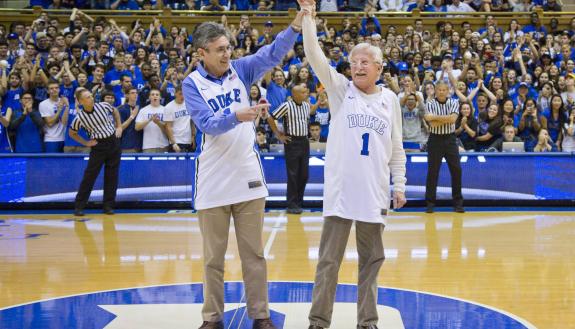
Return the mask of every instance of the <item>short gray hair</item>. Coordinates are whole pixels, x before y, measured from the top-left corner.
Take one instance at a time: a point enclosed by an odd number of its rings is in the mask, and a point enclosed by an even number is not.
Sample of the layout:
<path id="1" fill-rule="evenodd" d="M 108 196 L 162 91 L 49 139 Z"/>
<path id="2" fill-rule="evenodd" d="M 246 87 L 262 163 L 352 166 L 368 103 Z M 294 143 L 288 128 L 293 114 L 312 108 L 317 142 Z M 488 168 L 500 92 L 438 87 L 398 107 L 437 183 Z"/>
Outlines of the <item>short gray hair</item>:
<path id="1" fill-rule="evenodd" d="M 196 50 L 200 48 L 206 49 L 208 44 L 216 40 L 222 36 L 224 36 L 230 41 L 233 39 L 231 33 L 221 24 L 213 22 L 204 22 L 196 27 L 193 33 L 193 45 Z"/>
<path id="2" fill-rule="evenodd" d="M 354 46 L 351 51 L 349 56 L 350 62 L 353 60 L 354 54 L 361 52 L 365 52 L 370 54 L 375 62 L 379 64 L 382 64 L 383 60 L 383 56 L 382 52 L 380 48 L 364 42 L 365 43 L 360 43 Z"/>

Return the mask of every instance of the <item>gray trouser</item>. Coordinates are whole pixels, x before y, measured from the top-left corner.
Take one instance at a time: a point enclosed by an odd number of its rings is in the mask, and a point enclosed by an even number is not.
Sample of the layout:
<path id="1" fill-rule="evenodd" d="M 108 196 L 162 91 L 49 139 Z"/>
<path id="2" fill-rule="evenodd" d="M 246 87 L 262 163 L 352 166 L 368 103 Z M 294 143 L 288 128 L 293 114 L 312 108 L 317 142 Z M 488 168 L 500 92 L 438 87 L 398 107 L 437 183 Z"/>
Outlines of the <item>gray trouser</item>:
<path id="1" fill-rule="evenodd" d="M 204 303 L 202 313 L 203 320 L 213 322 L 222 320 L 224 309 L 224 259 L 227 247 L 230 223 L 230 214 L 234 219 L 234 224 L 241 262 L 246 294 L 248 314 L 250 318 L 255 319 L 269 318 L 267 279 L 267 272 L 262 240 L 263 218 L 265 203 L 265 198 L 262 198 L 241 203 L 202 210 L 198 211 L 200 229 L 203 237 L 204 272 Z"/>
<path id="2" fill-rule="evenodd" d="M 339 271 L 352 225 L 354 221 L 337 217 L 326 217 L 324 220 L 319 249 L 319 261 L 317 266 L 313 294 L 312 306 L 309 316 L 310 324 L 329 329 L 331 322 Z M 378 323 L 377 302 L 377 279 L 380 268 L 385 258 L 382 237 L 384 225 L 380 224 L 356 221 L 356 241 L 359 258 L 358 295 L 358 324 L 364 326 Z"/>

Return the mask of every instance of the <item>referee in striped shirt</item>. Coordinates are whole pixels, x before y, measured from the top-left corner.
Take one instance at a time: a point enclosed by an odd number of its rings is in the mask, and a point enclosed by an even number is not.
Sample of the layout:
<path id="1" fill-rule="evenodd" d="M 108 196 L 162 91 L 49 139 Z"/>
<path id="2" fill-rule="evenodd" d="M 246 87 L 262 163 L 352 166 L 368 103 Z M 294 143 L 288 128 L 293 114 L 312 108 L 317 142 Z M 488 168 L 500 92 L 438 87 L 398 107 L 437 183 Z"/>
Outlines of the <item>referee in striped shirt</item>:
<path id="1" fill-rule="evenodd" d="M 292 95 L 292 99 L 280 105 L 272 115 L 267 120 L 271 128 L 281 142 L 285 144 L 285 157 L 287 173 L 287 212 L 291 214 L 301 214 L 305 189 L 308 179 L 310 147 L 308 139 L 308 132 L 311 107 L 307 100 L 309 96 L 309 90 L 305 84 L 299 84 L 292 87 L 291 91 Z M 278 131 L 274 119 L 278 120 L 283 117 L 284 129 L 285 134 Z"/>
<path id="2" fill-rule="evenodd" d="M 121 157 L 121 147 L 120 140 L 122 133 L 121 119 L 118 111 L 112 106 L 105 102 L 94 104 L 93 94 L 85 88 L 78 88 L 75 93 L 75 97 L 80 105 L 81 111 L 78 111 L 76 118 L 72 121 L 69 133 L 70 137 L 79 143 L 91 148 L 88 163 L 75 200 L 75 207 L 74 216 L 84 216 L 83 211 L 91 193 L 93 186 L 102 166 L 105 165 L 104 178 L 103 209 L 104 213 L 110 215 L 114 214 L 114 206 L 118 181 L 119 168 Z M 91 139 L 87 140 L 78 135 L 78 130 L 83 127 L 89 134 Z M 112 114 L 115 122 L 113 122 L 110 114 Z"/>
<path id="3" fill-rule="evenodd" d="M 433 209 L 436 201 L 436 193 L 439 174 L 443 158 L 445 158 L 451 175 L 453 207 L 455 212 L 464 213 L 462 191 L 461 190 L 462 174 L 458 147 L 456 143 L 455 128 L 455 123 L 459 113 L 459 105 L 458 101 L 449 97 L 449 87 L 445 82 L 441 81 L 436 84 L 435 89 L 436 98 L 426 104 L 426 112 L 424 118 L 428 123 L 430 127 L 430 134 L 427 145 L 428 157 L 428 169 L 426 183 L 426 213 L 433 213 Z"/>

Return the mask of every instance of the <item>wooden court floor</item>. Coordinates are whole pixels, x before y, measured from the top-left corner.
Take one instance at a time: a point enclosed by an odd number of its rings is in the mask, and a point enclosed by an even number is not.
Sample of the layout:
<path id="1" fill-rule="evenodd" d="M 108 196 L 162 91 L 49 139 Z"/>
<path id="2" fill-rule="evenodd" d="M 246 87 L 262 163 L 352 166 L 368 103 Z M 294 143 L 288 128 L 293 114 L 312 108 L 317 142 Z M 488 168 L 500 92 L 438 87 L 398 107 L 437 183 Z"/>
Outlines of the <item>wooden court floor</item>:
<path id="1" fill-rule="evenodd" d="M 575 328 L 575 212 L 521 212 L 501 211 L 497 212 L 439 213 L 398 212 L 389 217 L 384 236 L 386 258 L 379 277 L 380 286 L 424 292 L 466 300 L 496 308 L 527 320 L 537 328 L 562 329 Z M 189 213 L 117 214 L 113 216 L 89 214 L 79 222 L 69 215 L 0 215 L 0 308 L 58 297 L 106 290 L 202 281 L 202 254 L 201 239 L 196 215 Z M 266 213 L 264 236 L 269 281 L 313 281 L 322 223 L 321 212 L 308 212 L 301 215 L 287 215 L 280 210 Z M 353 230 L 339 278 L 340 283 L 357 283 L 357 255 L 355 249 L 355 236 Z M 230 234 L 229 248 L 226 257 L 226 281 L 242 281 L 241 268 L 234 235 Z"/>

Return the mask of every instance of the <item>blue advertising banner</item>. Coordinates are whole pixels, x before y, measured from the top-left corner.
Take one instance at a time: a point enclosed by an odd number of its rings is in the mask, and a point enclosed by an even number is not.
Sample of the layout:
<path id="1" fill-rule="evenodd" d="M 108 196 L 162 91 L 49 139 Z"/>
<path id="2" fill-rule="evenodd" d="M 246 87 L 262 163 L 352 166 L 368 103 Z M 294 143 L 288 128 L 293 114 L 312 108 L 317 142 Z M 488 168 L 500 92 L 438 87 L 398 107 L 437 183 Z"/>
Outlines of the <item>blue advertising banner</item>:
<path id="1" fill-rule="evenodd" d="M 566 153 L 544 154 L 512 154 L 474 153 L 461 155 L 463 174 L 463 194 L 466 199 L 496 200 L 501 199 L 528 200 L 575 200 L 575 155 Z M 73 201 L 88 159 L 87 155 L 0 155 L 0 202 L 69 202 Z M 130 155 L 122 156 L 118 196 L 118 201 L 191 201 L 192 193 L 195 154 Z M 282 154 L 262 154 L 262 161 L 270 194 L 269 200 L 280 201 L 285 200 L 286 188 L 286 176 L 285 161 Z M 424 200 L 427 165 L 426 153 L 408 153 L 407 158 L 407 198 L 413 200 Z M 324 156 L 310 156 L 310 177 L 305 195 L 305 200 L 321 200 L 323 194 Z M 450 199 L 451 195 L 449 171 L 444 163 L 439 179 L 438 199 Z M 90 200 L 101 200 L 102 190 L 102 172 L 95 186 Z"/>

